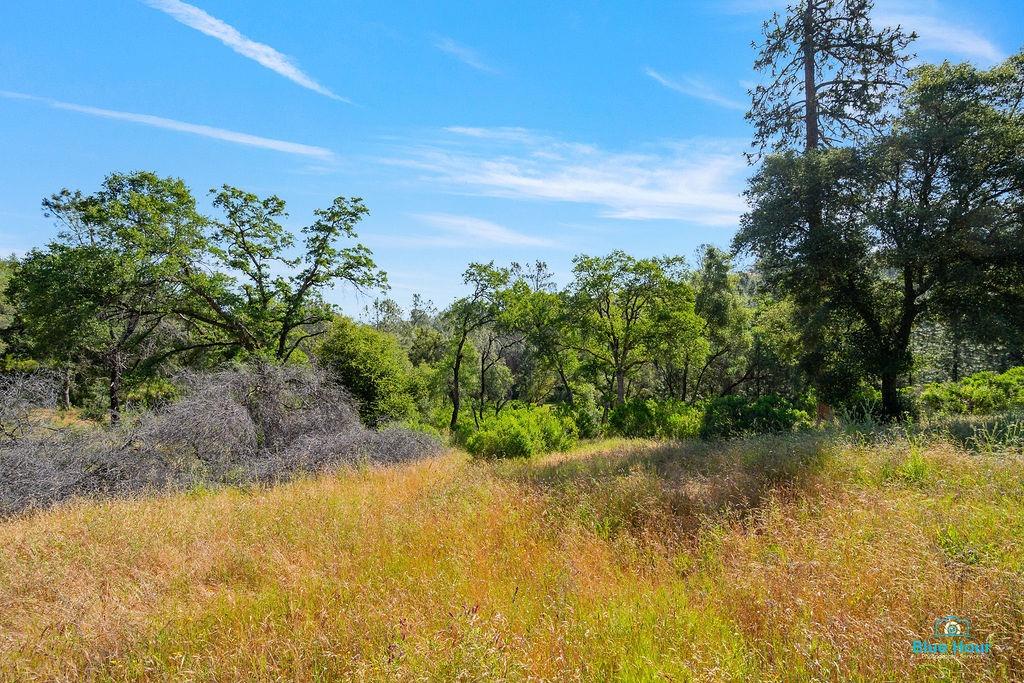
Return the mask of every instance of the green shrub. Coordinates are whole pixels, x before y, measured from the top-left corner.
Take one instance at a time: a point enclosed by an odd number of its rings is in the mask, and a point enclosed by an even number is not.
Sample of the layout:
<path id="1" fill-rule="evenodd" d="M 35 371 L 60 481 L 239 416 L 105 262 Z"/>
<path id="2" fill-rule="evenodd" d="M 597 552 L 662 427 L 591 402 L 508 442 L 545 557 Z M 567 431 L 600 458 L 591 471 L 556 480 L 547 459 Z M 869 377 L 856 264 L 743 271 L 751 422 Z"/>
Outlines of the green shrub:
<path id="1" fill-rule="evenodd" d="M 691 406 L 678 402 L 675 408 L 664 413 L 662 430 L 660 436 L 678 440 L 696 438 L 700 435 L 703 419 L 704 411 L 701 407 Z"/>
<path id="2" fill-rule="evenodd" d="M 657 436 L 658 430 L 656 415 L 656 402 L 652 400 L 630 399 L 614 409 L 609 418 L 609 426 L 614 434 L 628 438 L 652 438 Z"/>
<path id="3" fill-rule="evenodd" d="M 317 355 L 321 362 L 335 373 L 359 404 L 360 416 L 369 426 L 391 421 L 403 421 L 414 417 L 417 411 L 413 395 L 413 370 L 407 355 L 395 337 L 340 316 L 333 323 L 323 342 L 318 346 Z"/>
<path id="4" fill-rule="evenodd" d="M 980 372 L 962 379 L 958 382 L 934 383 L 926 385 L 920 395 L 921 405 L 931 414 L 972 415 L 988 415 L 1024 406 L 1024 367 L 1015 367 L 1002 374 L 990 371 Z"/>
<path id="5" fill-rule="evenodd" d="M 182 395 L 181 387 L 163 377 L 153 377 L 140 382 L 128 390 L 125 397 L 127 403 L 147 408 L 153 408 L 170 402 L 178 398 Z"/>
<path id="6" fill-rule="evenodd" d="M 576 424 L 571 417 L 558 415 L 548 406 L 524 406 L 504 409 L 499 415 L 486 418 L 477 430 L 464 439 L 468 451 L 475 456 L 492 458 L 527 457 L 542 453 L 568 449 L 576 443 L 578 436 Z"/>
<path id="7" fill-rule="evenodd" d="M 753 399 L 744 396 L 730 395 L 713 399 L 706 404 L 700 435 L 705 439 L 730 437 L 748 433 L 765 433 L 791 431 L 811 425 L 811 418 L 806 411 L 794 407 L 792 403 L 783 397 L 771 395 Z"/>
<path id="8" fill-rule="evenodd" d="M 594 402 L 585 398 L 577 398 L 575 404 L 571 405 L 563 403 L 557 405 L 555 409 L 557 415 L 572 420 L 576 427 L 578 437 L 582 439 L 593 439 L 601 436 L 603 430 L 600 411 Z"/>
<path id="9" fill-rule="evenodd" d="M 631 399 L 613 410 L 609 419 L 609 425 L 613 434 L 629 438 L 652 438 L 679 439 L 696 438 L 700 433 L 703 414 L 703 409 L 677 400 L 656 401 L 652 399 Z"/>

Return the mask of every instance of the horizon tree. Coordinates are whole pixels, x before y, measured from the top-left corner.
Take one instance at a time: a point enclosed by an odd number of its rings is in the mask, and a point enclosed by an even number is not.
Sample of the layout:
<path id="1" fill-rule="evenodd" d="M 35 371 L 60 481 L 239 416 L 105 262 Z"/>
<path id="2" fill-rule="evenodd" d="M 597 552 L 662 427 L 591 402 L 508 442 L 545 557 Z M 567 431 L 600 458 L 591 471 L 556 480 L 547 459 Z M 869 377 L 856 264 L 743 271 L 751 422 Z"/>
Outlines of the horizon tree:
<path id="1" fill-rule="evenodd" d="M 21 261 L 11 286 L 19 322 L 36 354 L 60 364 L 74 364 L 82 360 L 101 368 L 106 377 L 110 419 L 115 424 L 120 417 L 125 374 L 148 369 L 149 362 L 163 355 L 182 325 L 172 314 L 172 301 L 181 294 L 175 275 L 204 248 L 204 219 L 196 210 L 194 199 L 181 179 L 163 178 L 148 172 L 108 175 L 99 191 L 91 195 L 65 189 L 42 201 L 45 215 L 55 218 L 62 227 L 57 239 L 41 249 L 34 249 Z"/>
<path id="2" fill-rule="evenodd" d="M 768 281 L 789 295 L 837 339 L 821 349 L 845 347 L 851 354 L 839 363 L 845 366 L 859 364 L 881 384 L 882 415 L 889 420 L 902 414 L 898 383 L 912 368 L 910 343 L 916 324 L 946 298 L 957 298 L 961 289 L 989 291 L 1024 261 L 1024 120 L 1020 111 L 1024 90 L 1024 56 L 1018 55 L 987 71 L 964 64 L 919 67 L 891 131 L 864 144 L 801 156 L 791 153 L 769 157 L 750 183 L 751 206 L 734 243 L 738 249 L 756 254 Z M 825 231 L 823 244 L 808 226 L 804 210 L 811 198 L 821 200 Z M 1003 299 L 974 301 L 976 309 L 992 311 Z M 824 180 L 830 190 L 821 196 L 816 193 L 817 180 Z"/>
<path id="3" fill-rule="evenodd" d="M 448 427 L 454 432 L 457 428 L 462 399 L 463 363 L 466 358 L 467 345 L 473 334 L 496 321 L 501 311 L 503 291 L 508 284 L 511 273 L 510 269 L 495 267 L 493 261 L 487 264 L 471 263 L 463 274 L 463 283 L 471 287 L 471 292 L 453 302 L 442 316 L 451 343 L 450 356 L 450 371 L 448 381 L 448 394 L 452 404 L 452 411 Z"/>
<path id="4" fill-rule="evenodd" d="M 618 249 L 603 257 L 581 255 L 574 258 L 573 279 L 567 292 L 570 319 L 575 327 L 574 348 L 611 382 L 609 389 L 616 406 L 625 402 L 629 382 L 638 370 L 652 362 L 658 353 L 698 342 L 701 320 L 694 310 L 694 293 L 686 281 L 683 258 L 679 257 L 637 259 Z"/>
<path id="5" fill-rule="evenodd" d="M 343 282 L 361 291 L 386 288 L 386 275 L 375 266 L 370 250 L 361 244 L 340 248 L 339 241 L 356 238 L 355 226 L 369 211 L 360 198 L 337 197 L 328 208 L 314 210 L 315 221 L 300 230 L 304 238 L 301 253 L 294 256 L 295 237 L 279 222 L 287 217 L 285 201 L 274 195 L 264 198 L 225 184 L 220 190 L 211 190 L 214 206 L 224 212 L 224 219 L 212 221 L 207 250 L 213 258 L 213 268 L 195 259 L 183 265 L 181 281 L 189 296 L 174 312 L 208 329 L 211 339 L 207 344 L 245 355 L 260 355 L 285 363 L 305 343 L 325 333 L 335 311 L 323 298 L 326 289 Z"/>

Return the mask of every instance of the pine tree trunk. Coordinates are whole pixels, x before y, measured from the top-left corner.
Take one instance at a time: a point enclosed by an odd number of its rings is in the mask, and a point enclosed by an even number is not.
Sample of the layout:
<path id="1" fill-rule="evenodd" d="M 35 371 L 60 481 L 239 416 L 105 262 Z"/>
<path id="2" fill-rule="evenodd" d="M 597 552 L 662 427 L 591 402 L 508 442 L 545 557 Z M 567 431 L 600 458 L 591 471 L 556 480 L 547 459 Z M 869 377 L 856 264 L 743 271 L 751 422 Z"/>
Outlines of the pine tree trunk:
<path id="1" fill-rule="evenodd" d="M 805 106 L 805 152 L 817 149 L 819 142 L 819 133 L 818 110 L 816 95 L 815 71 L 816 59 L 816 46 L 814 40 L 814 24 L 813 3 L 808 0 L 804 9 L 803 20 L 803 55 Z"/>

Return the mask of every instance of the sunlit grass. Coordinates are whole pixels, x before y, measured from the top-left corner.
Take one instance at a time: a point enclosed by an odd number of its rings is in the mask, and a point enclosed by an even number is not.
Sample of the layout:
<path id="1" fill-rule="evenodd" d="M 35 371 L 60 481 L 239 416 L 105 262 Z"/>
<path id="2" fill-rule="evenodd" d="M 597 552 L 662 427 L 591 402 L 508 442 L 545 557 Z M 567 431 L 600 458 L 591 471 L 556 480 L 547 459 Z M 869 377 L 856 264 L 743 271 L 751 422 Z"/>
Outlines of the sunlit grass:
<path id="1" fill-rule="evenodd" d="M 971 455 L 941 443 L 841 445 L 818 435 L 703 444 L 663 445 L 651 442 L 605 442 L 530 462 L 475 463 L 459 452 L 398 468 L 353 470 L 267 489 L 205 491 L 133 501 L 83 502 L 0 524 L 0 678 L 24 679 L 377 680 L 838 680 L 1017 680 L 1024 674 L 1024 468 L 1018 456 Z M 929 638 L 934 617 L 952 613 L 972 618 L 975 639 L 995 645 L 991 657 L 911 655 L 911 641 Z"/>

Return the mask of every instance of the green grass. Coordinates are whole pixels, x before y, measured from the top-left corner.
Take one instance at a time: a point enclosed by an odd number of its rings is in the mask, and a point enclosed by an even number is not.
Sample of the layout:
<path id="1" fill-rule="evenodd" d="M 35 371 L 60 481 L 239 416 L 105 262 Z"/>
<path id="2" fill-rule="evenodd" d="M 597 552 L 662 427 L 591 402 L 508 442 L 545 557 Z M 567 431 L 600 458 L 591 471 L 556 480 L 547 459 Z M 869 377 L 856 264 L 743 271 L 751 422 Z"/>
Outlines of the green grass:
<path id="1" fill-rule="evenodd" d="M 972 454 L 941 442 L 844 443 L 819 435 L 792 435 L 707 444 L 609 441 L 530 461 L 480 462 L 458 452 L 398 468 L 352 470 L 267 489 L 226 489 L 130 501 L 80 502 L 0 524 L 0 679 L 188 680 L 698 680 L 711 681 L 914 680 L 1013 681 L 1024 675 L 1024 464 L 1018 454 Z M 911 655 L 911 641 L 929 637 L 933 618 L 952 613 L 972 618 L 975 640 L 994 644 L 992 657 Z"/>

